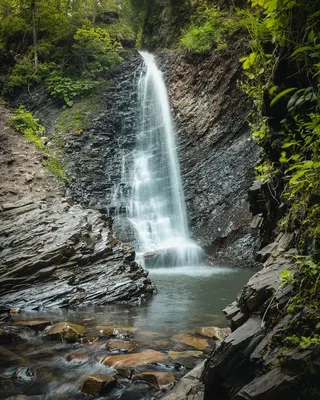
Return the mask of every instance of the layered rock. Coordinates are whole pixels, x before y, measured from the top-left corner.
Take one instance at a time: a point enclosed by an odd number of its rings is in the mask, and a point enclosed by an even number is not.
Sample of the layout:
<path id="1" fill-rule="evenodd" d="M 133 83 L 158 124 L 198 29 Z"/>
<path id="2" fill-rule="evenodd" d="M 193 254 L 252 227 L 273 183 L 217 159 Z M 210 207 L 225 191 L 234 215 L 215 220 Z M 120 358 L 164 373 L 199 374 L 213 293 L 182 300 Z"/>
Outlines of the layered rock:
<path id="1" fill-rule="evenodd" d="M 241 75 L 238 59 L 233 54 L 241 54 L 241 43 L 236 43 L 223 52 L 215 51 L 203 58 L 189 58 L 173 52 L 160 55 L 159 61 L 167 79 L 173 114 L 176 125 L 182 176 L 189 219 L 190 228 L 194 237 L 199 239 L 216 260 L 220 258 L 235 264 L 253 263 L 253 250 L 257 244 L 256 236 L 249 225 L 252 218 L 247 200 L 247 191 L 254 177 L 254 167 L 259 151 L 255 142 L 251 140 L 251 130 L 245 121 L 252 109 L 251 103 L 236 85 Z"/>
<path id="2" fill-rule="evenodd" d="M 19 202 L 2 204 L 0 216 L 2 224 L 0 232 L 1 246 L 1 256 L 0 301 L 12 304 L 17 307 L 38 309 L 44 307 L 74 307 L 80 305 L 118 303 L 138 303 L 155 292 L 155 287 L 147 277 L 148 272 L 139 267 L 134 260 L 135 254 L 131 248 L 122 244 L 111 232 L 110 220 L 96 211 L 86 210 L 77 205 L 70 206 L 66 201 L 56 202 L 50 205 L 45 202 L 35 201 L 29 198 Z"/>
<path id="3" fill-rule="evenodd" d="M 296 271 L 297 267 L 289 255 L 285 255 L 286 247 L 280 247 L 281 238 L 277 240 L 278 247 L 274 253 L 269 257 L 263 269 L 252 277 L 242 291 L 235 302 L 224 310 L 227 319 L 230 320 L 233 331 L 211 355 L 206 364 L 202 377 L 205 387 L 205 394 L 204 399 L 211 399 L 216 395 L 222 400 L 232 399 L 243 400 L 288 399 L 317 398 L 317 394 L 319 370 L 319 352 L 317 347 L 311 347 L 304 350 L 298 346 L 287 346 L 285 338 L 290 338 L 294 332 L 301 330 L 306 321 L 306 317 L 310 311 L 307 307 L 300 310 L 294 310 L 291 315 L 287 308 L 291 297 L 295 295 L 295 288 L 290 284 L 282 284 L 279 274 L 284 271 Z"/>

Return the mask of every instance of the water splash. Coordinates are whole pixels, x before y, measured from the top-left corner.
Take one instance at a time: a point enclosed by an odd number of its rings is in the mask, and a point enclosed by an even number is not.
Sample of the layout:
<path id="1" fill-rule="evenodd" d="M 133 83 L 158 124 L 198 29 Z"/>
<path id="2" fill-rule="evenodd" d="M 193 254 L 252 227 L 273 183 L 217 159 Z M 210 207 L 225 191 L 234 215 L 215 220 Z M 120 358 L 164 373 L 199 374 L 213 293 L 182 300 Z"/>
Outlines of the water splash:
<path id="1" fill-rule="evenodd" d="M 162 75 L 156 64 L 154 56 L 146 52 L 141 53 L 145 66 L 141 74 L 138 84 L 139 127 L 136 138 L 136 146 L 133 155 L 133 168 L 131 176 L 132 195 L 129 205 L 129 218 L 136 231 L 137 252 L 143 254 L 147 265 L 194 265 L 199 263 L 203 256 L 202 250 L 190 239 L 188 230 L 186 210 L 175 141 L 175 134 L 170 111 L 168 95 Z"/>

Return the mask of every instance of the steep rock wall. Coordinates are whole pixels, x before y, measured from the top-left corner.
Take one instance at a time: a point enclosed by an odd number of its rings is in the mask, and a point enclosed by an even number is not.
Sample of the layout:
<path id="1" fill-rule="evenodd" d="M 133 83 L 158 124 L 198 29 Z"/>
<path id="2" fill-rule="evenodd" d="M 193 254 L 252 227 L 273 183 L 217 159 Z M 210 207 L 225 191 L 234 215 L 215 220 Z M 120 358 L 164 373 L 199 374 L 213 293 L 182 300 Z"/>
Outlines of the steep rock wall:
<path id="1" fill-rule="evenodd" d="M 247 192 L 254 178 L 254 167 L 259 155 L 258 147 L 251 137 L 250 127 L 244 122 L 252 109 L 251 103 L 237 87 L 237 81 L 240 77 L 238 58 L 233 55 L 241 53 L 241 43 L 236 44 L 223 52 L 214 51 L 204 59 L 189 59 L 174 52 L 164 53 L 159 56 L 159 61 L 167 79 L 173 114 L 176 125 L 182 176 L 192 236 L 208 249 L 209 254 L 238 262 L 252 260 L 252 251 L 258 241 L 249 224 L 252 218 L 247 201 Z"/>

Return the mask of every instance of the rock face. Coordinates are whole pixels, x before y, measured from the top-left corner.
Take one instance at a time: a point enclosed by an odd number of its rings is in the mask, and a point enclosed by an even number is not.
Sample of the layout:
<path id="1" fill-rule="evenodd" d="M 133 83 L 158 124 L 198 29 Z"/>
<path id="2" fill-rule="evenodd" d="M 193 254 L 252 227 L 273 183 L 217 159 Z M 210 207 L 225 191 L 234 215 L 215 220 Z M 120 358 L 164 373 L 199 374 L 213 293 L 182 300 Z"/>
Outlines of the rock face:
<path id="1" fill-rule="evenodd" d="M 254 166 L 258 156 L 258 147 L 251 137 L 250 129 L 244 121 L 251 112 L 251 103 L 237 87 L 237 81 L 240 76 L 238 60 L 233 54 L 241 54 L 241 45 L 237 43 L 222 52 L 214 51 L 203 60 L 189 59 L 173 53 L 167 53 L 158 57 L 161 68 L 165 72 L 176 127 L 182 176 L 190 227 L 193 237 L 200 239 L 201 245 L 206 247 L 209 253 L 213 254 L 215 259 L 224 258 L 238 265 L 244 261 L 248 264 L 253 261 L 252 252 L 257 243 L 254 232 L 248 225 L 252 218 L 247 201 L 247 191 L 254 177 Z"/>
<path id="2" fill-rule="evenodd" d="M 0 301 L 22 308 L 38 309 L 44 307 L 74 307 L 80 305 L 134 302 L 140 302 L 155 291 L 155 287 L 147 277 L 148 272 L 140 268 L 134 261 L 135 255 L 132 249 L 118 241 L 112 234 L 110 220 L 98 212 L 84 209 L 80 206 L 71 206 L 66 202 L 57 202 L 50 204 L 26 198 L 15 203 L 2 203 L 0 217 L 1 221 L 0 236 L 1 256 Z"/>
<path id="3" fill-rule="evenodd" d="M 316 348 L 312 350 L 303 351 L 297 347 L 288 348 L 283 339 L 291 336 L 295 326 L 303 326 L 308 309 L 303 309 L 297 314 L 290 315 L 285 309 L 294 292 L 291 284 L 282 285 L 278 274 L 285 270 L 295 271 L 296 266 L 289 257 L 278 254 L 275 258 L 271 256 L 265 264 L 264 268 L 252 277 L 239 295 L 238 300 L 224 310 L 227 319 L 231 321 L 233 331 L 211 355 L 206 363 L 202 378 L 205 384 L 205 394 L 204 399 L 211 399 L 215 396 L 222 400 L 234 399 L 241 400 L 289 399 L 316 398 L 311 396 L 315 387 L 319 388 L 316 377 L 319 372 L 316 366 L 319 365 L 319 353 Z M 303 397 L 303 387 L 311 390 Z"/>

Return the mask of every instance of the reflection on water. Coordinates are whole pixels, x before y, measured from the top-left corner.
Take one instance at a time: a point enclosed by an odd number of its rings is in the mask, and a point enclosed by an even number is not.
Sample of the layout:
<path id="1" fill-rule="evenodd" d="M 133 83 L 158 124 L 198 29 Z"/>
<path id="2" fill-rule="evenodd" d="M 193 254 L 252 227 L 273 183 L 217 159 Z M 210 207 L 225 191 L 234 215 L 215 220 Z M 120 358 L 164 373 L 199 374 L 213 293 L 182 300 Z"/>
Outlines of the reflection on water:
<path id="1" fill-rule="evenodd" d="M 40 335 L 32 336 L 25 342 L 17 342 L 0 349 L 0 382 L 3 398 L 23 394 L 35 399 L 54 399 L 59 398 L 78 399 L 87 398 L 79 392 L 85 376 L 96 373 L 116 372 L 102 364 L 101 360 L 108 354 L 106 347 L 107 338 L 99 335 L 103 327 L 117 327 L 136 328 L 132 337 L 142 345 L 137 351 L 150 348 L 162 352 L 167 356 L 169 350 L 175 351 L 178 344 L 170 340 L 174 334 L 186 332 L 193 334 L 196 328 L 212 325 L 222 327 L 227 325 L 221 311 L 227 305 L 234 300 L 237 293 L 254 271 L 214 267 L 198 266 L 194 267 L 157 268 L 150 271 L 150 276 L 160 291 L 152 300 L 139 306 L 114 305 L 73 310 L 61 310 L 23 313 L 14 317 L 17 320 L 26 319 L 33 320 L 44 319 L 52 322 L 67 321 L 87 326 L 86 336 L 98 336 L 92 344 L 81 343 L 60 343 L 44 340 Z M 176 363 L 169 360 L 160 365 L 151 367 L 166 371 L 173 371 L 177 379 L 187 371 L 183 369 L 176 370 Z M 130 383 L 130 389 L 120 386 L 104 399 L 119 399 L 126 390 L 141 390 L 135 388 L 136 383 Z M 74 352 L 86 354 L 85 360 L 67 361 L 67 355 Z M 150 399 L 150 392 L 134 398 L 139 399 Z"/>

